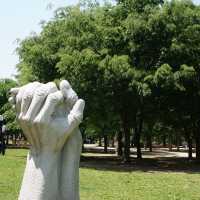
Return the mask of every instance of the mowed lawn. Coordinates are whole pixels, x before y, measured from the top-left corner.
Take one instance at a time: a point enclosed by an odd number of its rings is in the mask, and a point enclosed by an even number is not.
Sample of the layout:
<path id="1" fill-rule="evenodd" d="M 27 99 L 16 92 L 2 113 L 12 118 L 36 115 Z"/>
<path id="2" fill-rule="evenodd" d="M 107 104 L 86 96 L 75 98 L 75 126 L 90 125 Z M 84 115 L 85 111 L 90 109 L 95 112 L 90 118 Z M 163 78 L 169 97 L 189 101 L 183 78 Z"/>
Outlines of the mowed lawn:
<path id="1" fill-rule="evenodd" d="M 120 172 L 105 170 L 107 171 L 82 168 L 80 170 L 80 178 L 81 200 L 200 200 L 200 174 L 196 173 L 184 173 L 150 172 L 135 171 L 131 172 Z M 21 181 L 25 165 L 27 150 L 8 150 L 5 157 L 0 156 L 0 200 L 17 200 L 18 193 L 20 188 Z"/>

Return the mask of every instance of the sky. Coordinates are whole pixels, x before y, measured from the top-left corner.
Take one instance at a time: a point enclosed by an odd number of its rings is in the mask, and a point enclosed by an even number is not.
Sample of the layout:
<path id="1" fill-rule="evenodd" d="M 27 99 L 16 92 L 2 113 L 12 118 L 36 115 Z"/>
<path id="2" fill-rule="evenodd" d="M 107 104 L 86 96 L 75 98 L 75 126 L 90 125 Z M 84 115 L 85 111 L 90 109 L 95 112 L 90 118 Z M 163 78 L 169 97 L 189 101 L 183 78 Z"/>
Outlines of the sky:
<path id="1" fill-rule="evenodd" d="M 63 6 L 75 4 L 79 1 L 77 0 L 6 0 L 1 2 L 0 11 L 0 78 L 12 78 L 16 71 L 15 67 L 18 62 L 18 57 L 15 51 L 17 44 L 17 39 L 23 39 L 28 36 L 29 36 L 31 32 L 35 32 L 39 33 L 41 29 L 40 24 L 41 20 L 48 20 L 52 18 L 55 9 Z M 51 10 L 49 5 L 53 5 L 52 6 Z"/>
<path id="2" fill-rule="evenodd" d="M 68 5 L 76 4 L 79 0 L 6 0 L 1 2 L 0 11 L 0 71 L 0 78 L 13 78 L 16 73 L 16 69 L 15 67 L 18 62 L 18 57 L 15 51 L 17 47 L 17 39 L 23 39 L 28 36 L 29 36 L 31 32 L 35 32 L 39 33 L 41 29 L 40 28 L 40 22 L 43 20 L 50 20 L 53 16 L 53 10 L 60 7 Z M 200 4 L 200 0 L 194 0 L 195 3 Z M 52 9 L 48 9 L 50 4 L 52 5 Z"/>

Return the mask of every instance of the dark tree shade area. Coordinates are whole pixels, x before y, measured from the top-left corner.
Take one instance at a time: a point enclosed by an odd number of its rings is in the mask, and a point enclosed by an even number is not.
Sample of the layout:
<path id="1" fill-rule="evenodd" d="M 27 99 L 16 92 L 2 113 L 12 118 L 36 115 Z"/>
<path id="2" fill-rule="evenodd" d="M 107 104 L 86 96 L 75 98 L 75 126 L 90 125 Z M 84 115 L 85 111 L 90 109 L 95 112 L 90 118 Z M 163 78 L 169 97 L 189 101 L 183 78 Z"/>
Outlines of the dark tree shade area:
<path id="1" fill-rule="evenodd" d="M 4 124 L 6 124 L 6 128 L 8 133 L 11 135 L 18 135 L 20 131 L 20 129 L 18 125 L 17 124 L 15 114 L 14 108 L 13 110 L 12 107 L 8 102 L 9 95 L 9 91 L 11 88 L 16 86 L 16 82 L 12 80 L 8 79 L 0 79 L 0 115 L 3 115 L 4 119 L 3 125 Z"/>
<path id="2" fill-rule="evenodd" d="M 92 138 L 97 140 L 101 143 L 101 138 L 105 143 L 105 153 L 108 145 L 114 145 L 116 139 L 118 143 L 118 153 L 126 163 L 130 161 L 130 146 L 137 147 L 137 158 L 142 158 L 141 148 L 145 145 L 152 151 L 153 145 L 160 144 L 171 147 L 180 145 L 186 142 L 189 149 L 189 158 L 192 158 L 192 147 L 196 147 L 196 158 L 200 160 L 200 6 L 195 5 L 189 0 L 173 0 L 169 1 L 155 0 L 119 0 L 114 3 L 101 5 L 95 1 L 85 1 L 75 6 L 60 8 L 55 12 L 55 16 L 51 21 L 43 23 L 41 33 L 32 35 L 21 41 L 17 50 L 20 60 L 17 67 L 19 72 L 17 78 L 20 84 L 24 84 L 30 81 L 38 80 L 44 82 L 67 79 L 81 98 L 86 100 L 85 120 L 81 127 L 84 138 Z"/>

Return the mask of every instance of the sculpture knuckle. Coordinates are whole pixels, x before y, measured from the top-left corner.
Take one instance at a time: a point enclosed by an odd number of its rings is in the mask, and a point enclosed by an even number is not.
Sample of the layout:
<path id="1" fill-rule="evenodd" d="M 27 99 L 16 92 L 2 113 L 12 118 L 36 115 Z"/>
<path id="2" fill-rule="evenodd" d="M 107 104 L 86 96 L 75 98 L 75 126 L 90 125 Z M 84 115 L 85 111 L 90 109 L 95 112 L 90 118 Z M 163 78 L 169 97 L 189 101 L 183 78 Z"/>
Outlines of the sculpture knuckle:
<path id="1" fill-rule="evenodd" d="M 22 116 L 21 119 L 22 122 L 27 124 L 31 124 L 32 122 L 31 118 L 28 116 Z"/>
<path id="2" fill-rule="evenodd" d="M 41 83 L 37 81 L 32 82 L 33 85 L 35 85 L 39 86 Z"/>
<path id="3" fill-rule="evenodd" d="M 49 88 L 53 88 L 53 89 L 57 88 L 56 84 L 53 82 L 48 82 L 47 84 Z"/>
<path id="4" fill-rule="evenodd" d="M 47 91 L 45 87 L 42 87 L 40 88 L 35 91 L 35 95 L 38 97 L 42 97 L 46 95 Z"/>
<path id="5" fill-rule="evenodd" d="M 47 92 L 48 94 L 54 92 L 56 92 L 58 90 L 56 84 L 53 82 L 49 82 L 44 86 L 47 88 Z"/>
<path id="6" fill-rule="evenodd" d="M 41 120 L 37 118 L 37 120 L 36 118 L 33 122 L 33 125 L 39 125 L 41 122 Z"/>
<path id="7" fill-rule="evenodd" d="M 32 96 L 33 95 L 29 92 L 27 92 L 23 97 L 23 101 L 27 101 L 31 100 Z"/>
<path id="8" fill-rule="evenodd" d="M 81 105 L 84 106 L 85 106 L 85 100 L 81 99 L 79 99 Z"/>
<path id="9" fill-rule="evenodd" d="M 45 124 L 45 122 L 43 118 L 39 117 L 38 117 L 33 121 L 34 125 L 35 125 L 39 126 Z"/>
<path id="10" fill-rule="evenodd" d="M 22 97 L 21 93 L 19 92 L 16 97 L 16 102 L 20 102 Z"/>
<path id="11" fill-rule="evenodd" d="M 51 82 L 48 83 L 44 85 L 43 85 L 35 91 L 35 95 L 39 97 L 43 97 L 48 95 L 46 94 L 57 91 L 57 88 L 55 83 Z"/>
<path id="12" fill-rule="evenodd" d="M 47 98 L 48 102 L 52 104 L 57 103 L 59 99 L 58 98 L 55 94 L 50 94 Z"/>
<path id="13" fill-rule="evenodd" d="M 69 103 L 73 105 L 75 104 L 78 99 L 78 96 L 75 94 L 71 96 L 68 98 Z"/>
<path id="14" fill-rule="evenodd" d="M 21 113 L 18 117 L 18 120 L 23 121 L 22 116 L 22 115 Z"/>

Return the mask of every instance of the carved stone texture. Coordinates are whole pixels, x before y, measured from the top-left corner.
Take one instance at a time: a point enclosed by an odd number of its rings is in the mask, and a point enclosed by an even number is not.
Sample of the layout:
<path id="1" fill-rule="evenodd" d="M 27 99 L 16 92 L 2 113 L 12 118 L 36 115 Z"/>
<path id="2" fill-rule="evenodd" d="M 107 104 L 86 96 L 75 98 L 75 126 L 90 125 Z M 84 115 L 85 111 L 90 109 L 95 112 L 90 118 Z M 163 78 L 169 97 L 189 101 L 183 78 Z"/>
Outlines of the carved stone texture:
<path id="1" fill-rule="evenodd" d="M 80 99 L 67 81 L 63 80 L 60 84 L 58 89 L 55 83 L 51 82 L 44 84 L 37 82 L 30 83 L 19 88 L 15 88 L 11 89 L 11 93 L 10 102 L 13 103 L 16 110 L 18 121 L 26 137 L 30 144 L 30 152 L 28 153 L 26 166 L 18 200 L 79 200 L 79 164 L 82 142 L 79 126 L 83 117 L 83 112 L 85 104 L 84 100 Z"/>

